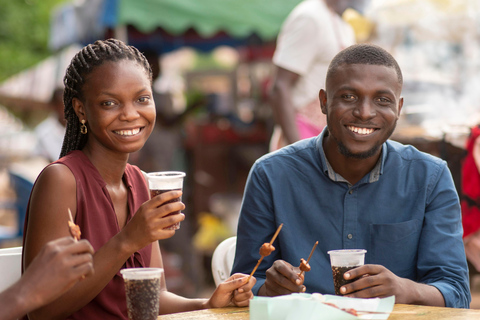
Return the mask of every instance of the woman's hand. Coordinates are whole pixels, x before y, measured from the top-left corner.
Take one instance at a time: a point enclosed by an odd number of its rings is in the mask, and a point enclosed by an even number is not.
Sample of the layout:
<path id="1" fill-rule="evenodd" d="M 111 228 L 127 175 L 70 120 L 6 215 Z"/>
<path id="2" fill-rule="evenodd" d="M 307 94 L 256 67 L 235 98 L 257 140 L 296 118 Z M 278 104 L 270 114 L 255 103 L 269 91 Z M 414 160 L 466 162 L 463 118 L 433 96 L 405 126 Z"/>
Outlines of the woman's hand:
<path id="1" fill-rule="evenodd" d="M 130 242 L 134 241 L 135 245 L 135 251 L 155 241 L 172 237 L 176 231 L 164 229 L 170 226 L 185 219 L 185 215 L 179 211 L 186 209 L 185 206 L 181 201 L 168 202 L 181 197 L 182 192 L 175 190 L 158 195 L 143 203 L 129 223 L 125 227 L 122 231 L 125 235 L 126 241 Z"/>
<path id="2" fill-rule="evenodd" d="M 236 273 L 219 285 L 210 298 L 206 303 L 205 308 L 216 308 L 232 306 L 243 307 L 248 306 L 249 300 L 253 298 L 253 294 L 251 290 L 256 281 L 257 280 L 253 277 L 247 282 L 249 276 L 244 274 Z"/>

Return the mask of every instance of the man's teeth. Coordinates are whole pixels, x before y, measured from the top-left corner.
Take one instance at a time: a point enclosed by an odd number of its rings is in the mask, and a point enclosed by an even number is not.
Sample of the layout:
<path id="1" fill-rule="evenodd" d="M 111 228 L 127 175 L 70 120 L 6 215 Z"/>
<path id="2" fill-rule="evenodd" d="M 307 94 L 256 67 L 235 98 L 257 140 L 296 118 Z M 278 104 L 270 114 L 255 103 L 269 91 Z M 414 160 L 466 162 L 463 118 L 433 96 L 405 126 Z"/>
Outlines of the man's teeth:
<path id="1" fill-rule="evenodd" d="M 140 128 L 136 128 L 138 129 L 128 130 L 124 130 L 116 131 L 114 132 L 120 135 L 127 136 L 129 136 L 134 135 L 139 133 L 140 132 Z"/>
<path id="2" fill-rule="evenodd" d="M 350 126 L 346 127 L 351 131 L 356 133 L 358 134 L 365 135 L 373 133 L 375 130 L 376 129 L 366 128 L 362 128 Z"/>

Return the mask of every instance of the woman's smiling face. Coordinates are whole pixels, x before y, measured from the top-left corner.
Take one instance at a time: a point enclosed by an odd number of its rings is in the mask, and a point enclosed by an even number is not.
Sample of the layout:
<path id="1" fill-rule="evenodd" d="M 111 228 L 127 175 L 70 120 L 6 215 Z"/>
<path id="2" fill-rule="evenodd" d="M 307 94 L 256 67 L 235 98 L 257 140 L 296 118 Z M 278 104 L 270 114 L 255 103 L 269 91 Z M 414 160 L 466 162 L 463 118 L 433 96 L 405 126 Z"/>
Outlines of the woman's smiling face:
<path id="1" fill-rule="evenodd" d="M 151 83 L 145 68 L 135 61 L 125 59 L 117 61 L 108 61 L 97 67 L 86 77 L 82 92 L 84 98 L 82 103 L 78 99 L 73 103 L 80 120 L 85 119 L 88 125 L 88 137 L 87 146 L 100 145 L 105 148 L 117 152 L 130 153 L 141 149 L 154 128 L 155 122 L 155 106 L 152 95 Z M 78 111 L 83 111 L 83 118 Z"/>
<path id="2" fill-rule="evenodd" d="M 401 91 L 402 87 L 395 69 L 387 66 L 362 64 L 344 64 L 339 67 L 326 84 L 326 90 L 321 90 L 320 95 L 322 110 L 327 116 L 327 123 L 330 135 L 335 141 L 342 155 L 353 158 L 363 159 L 379 154 L 382 144 L 390 137 L 394 130 L 403 104 L 403 98 L 401 98 Z"/>

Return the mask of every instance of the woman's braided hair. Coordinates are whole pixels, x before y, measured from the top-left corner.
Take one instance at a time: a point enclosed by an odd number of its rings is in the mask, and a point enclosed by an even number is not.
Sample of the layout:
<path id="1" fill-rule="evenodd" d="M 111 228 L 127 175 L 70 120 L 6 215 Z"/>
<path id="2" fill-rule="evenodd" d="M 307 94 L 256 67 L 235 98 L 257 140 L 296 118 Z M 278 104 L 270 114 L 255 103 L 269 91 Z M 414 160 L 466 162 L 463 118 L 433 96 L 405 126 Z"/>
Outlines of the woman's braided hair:
<path id="1" fill-rule="evenodd" d="M 74 150 L 80 150 L 85 146 L 87 139 L 87 134 L 81 134 L 80 129 L 80 122 L 73 108 L 72 99 L 76 98 L 83 101 L 83 86 L 85 82 L 85 78 L 98 66 L 102 65 L 105 61 L 118 61 L 125 59 L 135 61 L 145 68 L 151 83 L 152 81 L 152 72 L 149 64 L 145 57 L 139 50 L 132 46 L 127 45 L 122 41 L 115 39 L 109 39 L 107 40 L 100 40 L 86 46 L 75 55 L 67 69 L 64 78 L 64 94 L 63 98 L 64 102 L 65 117 L 67 124 L 60 157 L 62 157 Z"/>

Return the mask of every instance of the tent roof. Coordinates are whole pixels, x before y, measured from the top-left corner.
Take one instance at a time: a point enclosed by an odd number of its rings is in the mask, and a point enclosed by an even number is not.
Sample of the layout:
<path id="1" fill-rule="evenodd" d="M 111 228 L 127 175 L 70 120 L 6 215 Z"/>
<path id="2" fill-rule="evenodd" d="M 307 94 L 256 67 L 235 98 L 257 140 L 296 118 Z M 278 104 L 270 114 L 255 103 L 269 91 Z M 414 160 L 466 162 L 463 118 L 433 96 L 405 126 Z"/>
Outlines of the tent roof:
<path id="1" fill-rule="evenodd" d="M 108 0 L 114 5 L 115 1 L 118 6 L 117 10 L 117 24 L 128 24 L 132 25 L 142 32 L 150 32 L 159 27 L 174 35 L 180 34 L 191 28 L 196 30 L 200 36 L 209 37 L 222 30 L 233 37 L 245 37 L 251 34 L 255 34 L 263 40 L 271 40 L 275 38 L 279 31 L 282 23 L 288 14 L 301 0 L 200 0 Z"/>
<path id="2" fill-rule="evenodd" d="M 182 45 L 190 45 L 202 49 L 203 44 L 208 44 L 204 49 L 209 50 L 213 47 L 224 44 L 235 46 L 243 45 L 253 36 L 260 42 L 274 42 L 284 20 L 292 9 L 303 0 L 145 0 L 76 0 L 57 7 L 53 13 L 51 23 L 50 46 L 54 51 L 74 43 L 88 44 L 98 39 L 104 38 L 108 30 L 123 26 L 130 26 L 129 30 L 135 30 L 134 37 L 149 37 L 151 41 L 156 41 L 159 37 L 163 41 L 178 43 L 166 49 L 171 50 Z M 131 36 L 129 31 L 129 42 Z"/>

